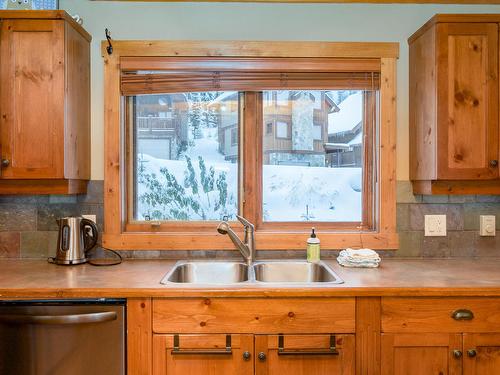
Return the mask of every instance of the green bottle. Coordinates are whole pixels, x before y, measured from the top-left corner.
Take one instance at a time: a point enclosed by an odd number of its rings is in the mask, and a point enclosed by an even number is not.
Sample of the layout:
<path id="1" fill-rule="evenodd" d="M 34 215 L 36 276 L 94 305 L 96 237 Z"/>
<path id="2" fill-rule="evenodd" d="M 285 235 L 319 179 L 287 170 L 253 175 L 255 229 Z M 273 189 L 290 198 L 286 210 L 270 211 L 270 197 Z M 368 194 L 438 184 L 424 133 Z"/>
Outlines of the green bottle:
<path id="1" fill-rule="evenodd" d="M 320 261 L 320 241 L 317 237 L 315 233 L 315 229 L 313 226 L 311 236 L 308 238 L 307 243 L 307 262 L 314 263 L 316 263 Z"/>

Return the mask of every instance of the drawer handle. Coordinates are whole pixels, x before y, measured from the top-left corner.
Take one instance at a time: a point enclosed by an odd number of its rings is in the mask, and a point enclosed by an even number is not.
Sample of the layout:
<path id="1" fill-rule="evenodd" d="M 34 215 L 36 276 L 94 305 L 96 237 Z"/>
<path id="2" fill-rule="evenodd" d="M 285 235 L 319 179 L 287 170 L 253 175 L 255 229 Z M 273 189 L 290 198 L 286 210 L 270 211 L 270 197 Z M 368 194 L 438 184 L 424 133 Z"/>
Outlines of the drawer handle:
<path id="1" fill-rule="evenodd" d="M 231 339 L 231 335 L 226 335 L 226 348 L 221 350 L 215 349 L 216 350 L 206 349 L 208 350 L 200 349 L 180 349 L 179 339 L 179 335 L 175 333 L 174 338 L 174 346 L 172 352 L 171 350 L 171 355 L 232 355 Z"/>
<path id="2" fill-rule="evenodd" d="M 10 165 L 10 160 L 6 159 L 2 159 L 1 162 L 1 167 L 6 168 Z"/>
<path id="3" fill-rule="evenodd" d="M 330 335 L 330 345 L 329 349 L 307 350 L 294 350 L 296 351 L 289 350 L 285 350 L 284 345 L 284 337 L 281 333 L 278 337 L 278 355 L 340 355 L 336 348 L 336 339 L 335 335 Z"/>
<path id="4" fill-rule="evenodd" d="M 453 356 L 457 359 L 458 359 L 462 357 L 462 352 L 459 350 L 453 350 Z"/>
<path id="5" fill-rule="evenodd" d="M 461 321 L 462 320 L 471 320 L 475 317 L 474 316 L 473 312 L 467 309 L 458 309 L 452 313 L 452 318 L 455 320 Z"/>

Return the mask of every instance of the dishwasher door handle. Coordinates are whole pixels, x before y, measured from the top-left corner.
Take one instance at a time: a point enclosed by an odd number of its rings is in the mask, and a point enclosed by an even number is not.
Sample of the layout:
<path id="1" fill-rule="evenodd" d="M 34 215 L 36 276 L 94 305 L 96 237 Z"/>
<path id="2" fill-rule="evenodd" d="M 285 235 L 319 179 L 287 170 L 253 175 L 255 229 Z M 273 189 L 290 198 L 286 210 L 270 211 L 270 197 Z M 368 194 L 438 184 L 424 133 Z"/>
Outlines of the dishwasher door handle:
<path id="1" fill-rule="evenodd" d="M 117 312 L 107 312 L 102 312 L 81 314 L 59 315 L 38 315 L 6 314 L 4 315 L 0 314 L 0 323 L 21 324 L 53 325 L 65 325 L 78 324 L 99 323 L 117 320 Z"/>

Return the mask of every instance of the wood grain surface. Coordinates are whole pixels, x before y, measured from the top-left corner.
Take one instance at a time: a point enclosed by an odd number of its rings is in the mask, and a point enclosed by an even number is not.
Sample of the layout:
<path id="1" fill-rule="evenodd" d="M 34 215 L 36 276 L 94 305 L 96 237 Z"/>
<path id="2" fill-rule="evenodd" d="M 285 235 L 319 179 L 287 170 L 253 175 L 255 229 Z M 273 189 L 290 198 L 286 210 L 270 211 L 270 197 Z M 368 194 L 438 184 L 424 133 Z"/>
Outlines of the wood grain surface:
<path id="1" fill-rule="evenodd" d="M 44 260 L 0 260 L 0 299 L 22 298 L 120 297 L 249 297 L 253 296 L 268 297 L 281 297 L 393 296 L 500 296 L 500 258 L 489 258 L 484 260 L 466 259 L 419 260 L 406 260 L 384 259 L 379 269 L 360 269 L 342 268 L 333 260 L 327 262 L 345 282 L 341 284 L 321 286 L 287 286 L 283 284 L 251 284 L 212 286 L 207 285 L 187 286 L 180 284 L 161 285 L 160 281 L 166 273 L 170 271 L 175 262 L 170 260 L 126 260 L 121 265 L 110 267 L 94 267 L 90 265 L 64 266 L 49 264 Z"/>

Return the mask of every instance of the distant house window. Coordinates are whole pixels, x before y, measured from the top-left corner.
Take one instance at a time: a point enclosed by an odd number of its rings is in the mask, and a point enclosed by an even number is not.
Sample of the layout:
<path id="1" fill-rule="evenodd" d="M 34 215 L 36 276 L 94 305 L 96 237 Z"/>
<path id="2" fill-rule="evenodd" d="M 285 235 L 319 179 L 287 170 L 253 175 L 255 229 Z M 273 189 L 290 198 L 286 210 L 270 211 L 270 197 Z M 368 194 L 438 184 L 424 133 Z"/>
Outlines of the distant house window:
<path id="1" fill-rule="evenodd" d="M 323 139 L 322 132 L 322 126 L 320 125 L 314 125 L 313 128 L 313 136 L 314 140 L 321 140 Z"/>
<path id="2" fill-rule="evenodd" d="M 276 124 L 276 137 L 278 138 L 282 138 L 286 139 L 290 138 L 289 131 L 289 127 L 288 123 L 280 121 L 277 121 Z"/>
<path id="3" fill-rule="evenodd" d="M 233 128 L 232 130 L 231 128 L 231 146 L 236 146 L 238 143 L 238 135 L 237 128 Z"/>
<path id="4" fill-rule="evenodd" d="M 270 122 L 266 124 L 266 135 L 267 133 L 269 135 L 273 133 L 273 124 L 274 123 Z"/>

